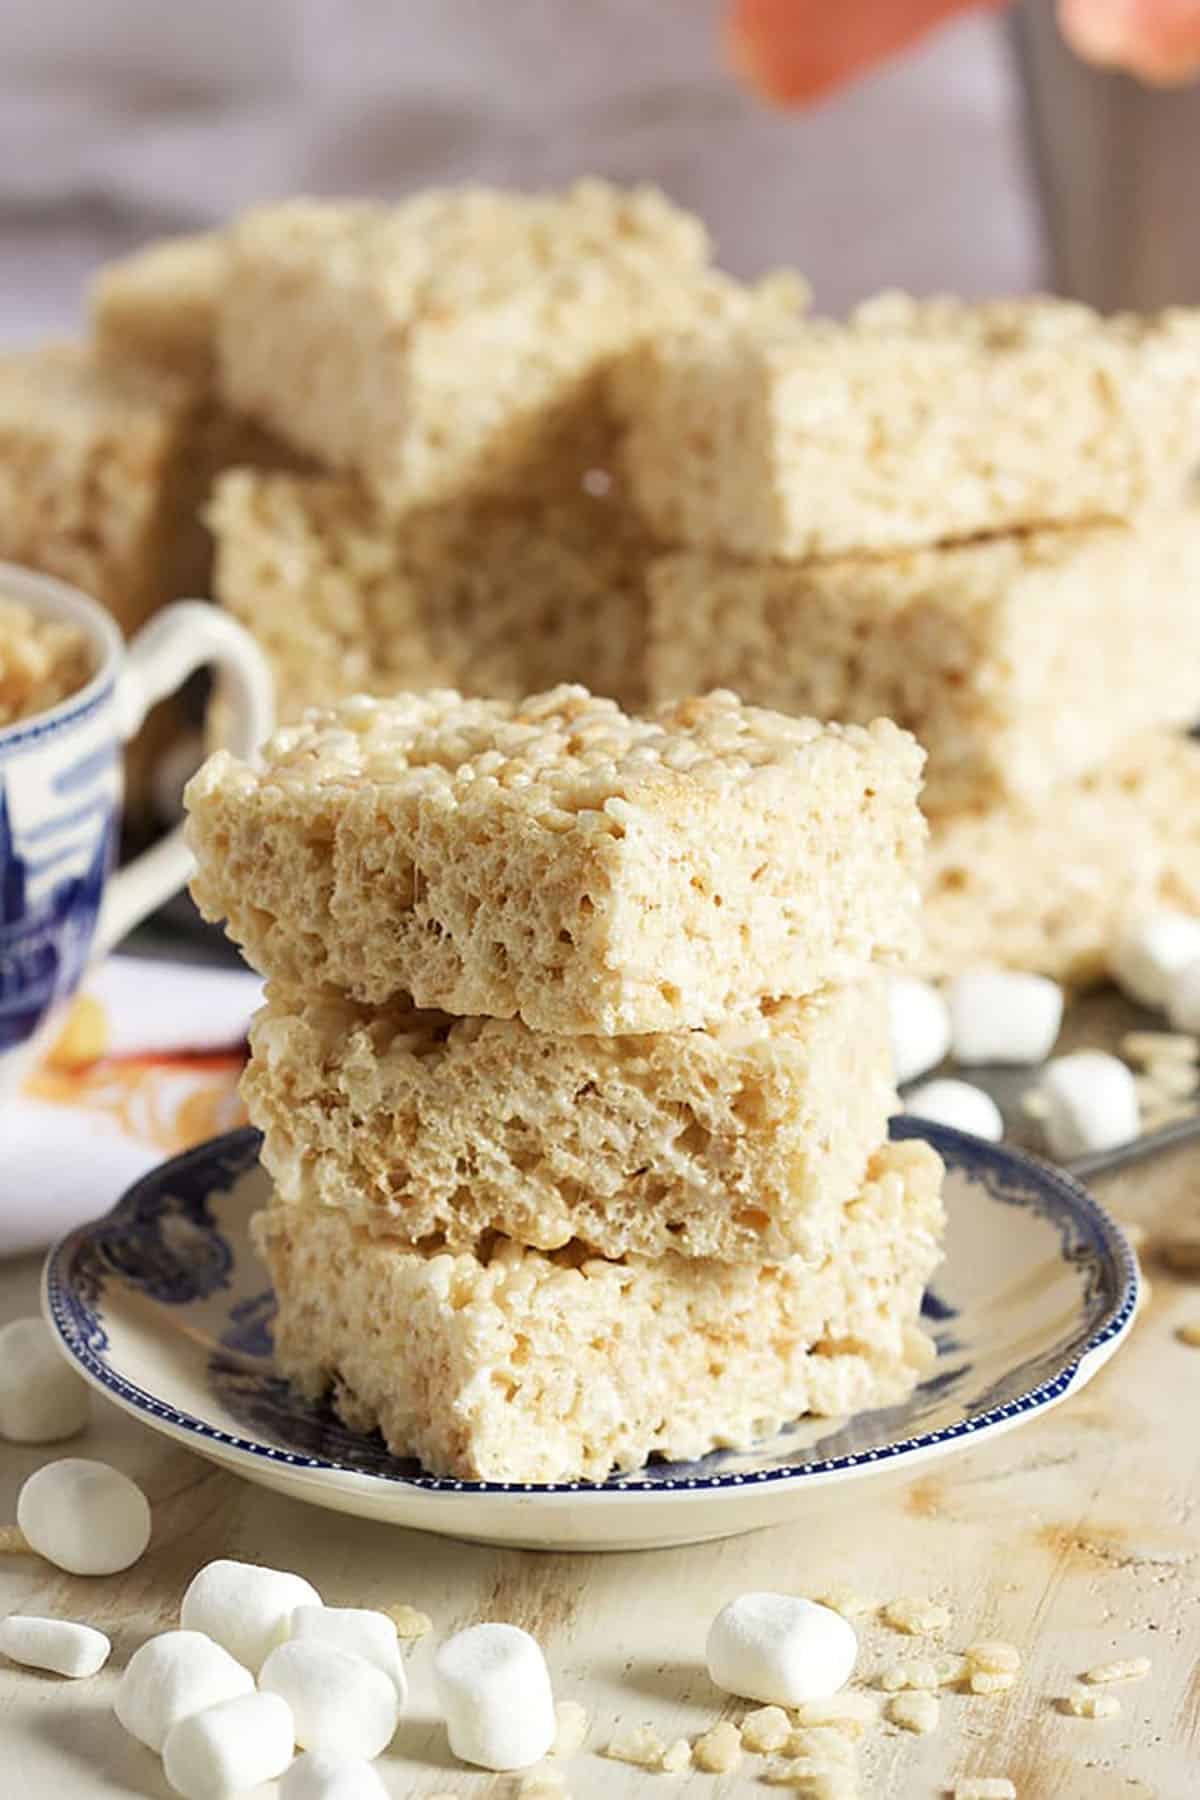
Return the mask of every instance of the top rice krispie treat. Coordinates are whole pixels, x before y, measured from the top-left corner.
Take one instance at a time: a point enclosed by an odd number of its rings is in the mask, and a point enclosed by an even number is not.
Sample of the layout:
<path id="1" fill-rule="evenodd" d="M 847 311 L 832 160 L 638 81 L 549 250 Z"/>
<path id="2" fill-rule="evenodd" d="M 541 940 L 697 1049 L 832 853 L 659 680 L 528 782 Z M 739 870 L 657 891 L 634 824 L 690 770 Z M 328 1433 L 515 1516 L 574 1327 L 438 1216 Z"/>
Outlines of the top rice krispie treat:
<path id="1" fill-rule="evenodd" d="M 89 309 L 96 350 L 106 359 L 159 369 L 185 378 L 207 389 L 214 375 L 217 307 L 226 267 L 225 239 L 219 232 L 184 235 L 158 240 L 129 256 L 102 268 L 89 289 Z"/>
<path id="2" fill-rule="evenodd" d="M 629 425 L 625 466 L 650 528 L 666 541 L 760 558 L 791 559 L 930 544 L 1040 524 L 1129 517 L 1146 504 L 1178 498 L 1197 460 L 1200 437 L 1200 310 L 1104 318 L 1084 306 L 1052 300 L 971 304 L 883 295 L 858 310 L 847 323 L 758 321 L 728 330 L 658 334 L 619 365 L 612 378 L 612 400 Z"/>
<path id="3" fill-rule="evenodd" d="M 379 701 L 356 697 L 274 736 L 258 769 L 218 751 L 189 785 L 190 837 L 199 865 L 193 891 L 205 917 L 224 920 L 252 963 L 273 978 L 338 986 L 360 1002 L 381 1003 L 400 993 L 455 1015 L 519 1016 L 537 1030 L 604 1034 L 701 1027 L 741 1013 L 765 997 L 798 996 L 913 953 L 918 939 L 918 888 L 925 827 L 917 804 L 923 754 L 911 736 L 884 720 L 865 728 L 828 726 L 745 707 L 729 692 L 667 706 L 641 720 L 578 687 L 561 687 L 523 702 L 465 701 L 451 691 Z"/>
<path id="4" fill-rule="evenodd" d="M 0 587 L 0 728 L 50 709 L 85 686 L 94 673 L 92 652 L 84 633 L 71 622 L 45 616 L 20 603 L 5 598 Z"/>
<path id="5" fill-rule="evenodd" d="M 794 287 L 757 296 L 710 268 L 704 226 L 648 187 L 624 191 L 599 181 L 585 181 L 560 194 L 523 195 L 482 188 L 431 190 L 392 208 L 299 200 L 249 213 L 231 231 L 230 275 L 222 294 L 219 361 L 224 399 L 329 465 L 359 472 L 389 511 L 480 493 L 543 493 L 575 468 L 578 431 L 593 436 L 605 363 L 661 325 L 749 310 L 794 311 L 803 298 Z"/>

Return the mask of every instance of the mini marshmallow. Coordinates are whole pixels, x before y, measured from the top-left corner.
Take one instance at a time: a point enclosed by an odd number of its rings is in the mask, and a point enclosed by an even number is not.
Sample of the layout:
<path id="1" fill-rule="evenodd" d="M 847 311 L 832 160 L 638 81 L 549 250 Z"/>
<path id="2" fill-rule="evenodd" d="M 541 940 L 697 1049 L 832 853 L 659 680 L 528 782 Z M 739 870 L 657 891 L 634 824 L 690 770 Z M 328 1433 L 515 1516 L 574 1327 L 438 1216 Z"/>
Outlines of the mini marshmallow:
<path id="1" fill-rule="evenodd" d="M 90 1627 L 70 1621 L 25 1616 L 13 1614 L 0 1621 L 0 1652 L 16 1663 L 73 1678 L 86 1678 L 94 1675 L 105 1665 L 111 1650 L 110 1640 L 102 1633 Z"/>
<path id="2" fill-rule="evenodd" d="M 1189 962 L 1175 974 L 1166 1001 L 1168 1016 L 1173 1027 L 1176 1031 L 1200 1036 L 1200 958 Z"/>
<path id="3" fill-rule="evenodd" d="M 924 1084 L 910 1092 L 905 1098 L 904 1109 L 907 1114 L 942 1124 L 992 1142 L 1000 1141 L 1004 1131 L 1003 1116 L 990 1095 L 976 1085 L 949 1078 L 942 1078 Z"/>
<path id="4" fill-rule="evenodd" d="M 291 1636 L 293 1640 L 322 1641 L 361 1658 L 377 1667 L 393 1681 L 401 1708 L 407 1700 L 407 1684 L 394 1622 L 384 1613 L 368 1609 L 324 1607 L 306 1605 L 298 1607 L 291 1617 Z"/>
<path id="5" fill-rule="evenodd" d="M 284 1777 L 280 1789 L 280 1800 L 387 1800 L 387 1791 L 374 1767 L 367 1760 L 329 1756 L 323 1753 L 307 1752 L 295 1761 Z"/>
<path id="6" fill-rule="evenodd" d="M 442 1645 L 434 1660 L 434 1676 L 438 1702 L 445 1718 L 452 1752 L 463 1761 L 497 1772 L 531 1767 L 548 1754 L 556 1739 L 557 1725 L 549 1675 L 538 1643 L 522 1629 L 508 1624 L 482 1623 L 459 1632 Z"/>
<path id="7" fill-rule="evenodd" d="M 1051 1060 L 1043 1071 L 1038 1090 L 1047 1104 L 1042 1126 L 1051 1155 L 1063 1160 L 1112 1148 L 1135 1139 L 1140 1128 L 1136 1080 L 1127 1065 L 1114 1056 L 1098 1051 L 1083 1051 Z"/>
<path id="8" fill-rule="evenodd" d="M 14 1321 L 0 1330 L 0 1438 L 22 1443 L 45 1443 L 69 1438 L 83 1432 L 89 1420 L 89 1402 L 86 1384 L 61 1355 L 55 1337 L 40 1318 L 30 1317 Z"/>
<path id="9" fill-rule="evenodd" d="M 255 1692 L 253 1676 L 220 1646 L 198 1631 L 177 1630 L 163 1633 L 147 1641 L 132 1656 L 119 1683 L 113 1706 L 118 1721 L 127 1732 L 160 1755 L 170 1731 L 182 1720 L 222 1702 Z"/>
<path id="10" fill-rule="evenodd" d="M 186 1800 L 217 1800 L 255 1788 L 282 1775 L 291 1762 L 294 1746 L 292 1714 L 285 1702 L 274 1693 L 251 1693 L 221 1702 L 179 1721 L 169 1732 L 164 1748 L 164 1771 L 169 1785 Z"/>
<path id="11" fill-rule="evenodd" d="M 709 1630 L 706 1647 L 707 1670 L 715 1685 L 732 1694 L 771 1705 L 794 1706 L 807 1701 L 831 1698 L 847 1683 L 854 1669 L 858 1648 L 855 1631 L 841 1615 L 810 1600 L 781 1594 L 757 1592 L 741 1595 L 720 1610 Z"/>
<path id="12" fill-rule="evenodd" d="M 375 1665 L 317 1638 L 298 1638 L 282 1644 L 267 1657 L 259 1677 L 260 1691 L 276 1693 L 287 1703 L 293 1716 L 296 1741 L 303 1748 L 338 1756 L 359 1756 L 370 1760 L 382 1753 L 394 1734 L 400 1716 L 400 1703 L 394 1681 Z"/>
<path id="13" fill-rule="evenodd" d="M 1115 982 L 1128 996 L 1149 1007 L 1160 1009 L 1166 1005 L 1173 980 L 1187 965 L 1200 959 L 1200 919 L 1178 912 L 1165 910 L 1133 917 L 1127 922 L 1109 949 L 1109 970 Z"/>
<path id="14" fill-rule="evenodd" d="M 106 1464 L 92 1460 L 68 1458 L 46 1464 L 26 1480 L 17 1499 L 17 1524 L 32 1549 L 58 1567 L 76 1575 L 106 1575 L 126 1570 L 142 1556 L 151 1537 L 151 1514 L 144 1494 L 129 1478 Z"/>
<path id="15" fill-rule="evenodd" d="M 180 1620 L 182 1627 L 206 1634 L 227 1650 L 236 1661 L 257 1674 L 270 1653 L 289 1636 L 293 1613 L 300 1606 L 321 1606 L 320 1596 L 311 1584 L 296 1574 L 226 1559 L 210 1562 L 196 1574 L 182 1598 Z"/>
<path id="16" fill-rule="evenodd" d="M 1040 1062 L 1050 1055 L 1061 1029 L 1064 1001 L 1062 988 L 1055 982 L 1037 974 L 987 969 L 964 973 L 951 984 L 947 998 L 951 1027 L 951 1045 L 954 1058 L 963 1065 L 988 1064 L 1027 1065 Z"/>
<path id="17" fill-rule="evenodd" d="M 951 1031 L 948 1007 L 940 991 L 932 984 L 911 976 L 893 976 L 888 983 L 887 990 L 894 1079 L 902 1085 L 925 1073 L 943 1060 L 949 1050 Z"/>

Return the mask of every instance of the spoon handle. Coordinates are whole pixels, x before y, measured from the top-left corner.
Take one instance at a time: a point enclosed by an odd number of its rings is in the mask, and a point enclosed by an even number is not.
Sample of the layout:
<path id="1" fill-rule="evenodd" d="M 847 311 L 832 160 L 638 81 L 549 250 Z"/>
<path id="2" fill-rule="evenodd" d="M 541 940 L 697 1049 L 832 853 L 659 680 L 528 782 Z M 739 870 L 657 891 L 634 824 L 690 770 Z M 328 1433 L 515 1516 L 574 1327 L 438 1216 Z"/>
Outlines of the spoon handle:
<path id="1" fill-rule="evenodd" d="M 1064 1166 L 1071 1175 L 1085 1181 L 1094 1176 L 1118 1169 L 1174 1148 L 1200 1137 L 1200 1110 L 1160 1128 L 1121 1145 L 1067 1162 Z"/>

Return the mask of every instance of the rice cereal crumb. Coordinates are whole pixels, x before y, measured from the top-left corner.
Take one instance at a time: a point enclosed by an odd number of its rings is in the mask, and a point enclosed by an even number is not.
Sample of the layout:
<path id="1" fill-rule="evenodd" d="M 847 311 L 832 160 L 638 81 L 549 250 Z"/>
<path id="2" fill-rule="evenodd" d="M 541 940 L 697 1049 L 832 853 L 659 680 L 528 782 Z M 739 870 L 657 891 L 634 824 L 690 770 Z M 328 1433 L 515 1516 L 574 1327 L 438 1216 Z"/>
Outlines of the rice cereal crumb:
<path id="1" fill-rule="evenodd" d="M 556 1736 L 550 1754 L 560 1758 L 570 1757 L 583 1747 L 590 1723 L 588 1711 L 576 1701 L 562 1701 L 555 1707 L 557 1726 Z"/>
<path id="2" fill-rule="evenodd" d="M 923 1736 L 937 1729 L 940 1715 L 940 1704 L 933 1694 L 925 1691 L 899 1692 L 888 1703 L 887 1712 L 888 1720 L 901 1728 Z"/>
<path id="3" fill-rule="evenodd" d="M 686 1739 L 681 1738 L 674 1741 L 663 1754 L 660 1765 L 663 1772 L 670 1774 L 682 1773 L 689 1768 L 692 1762 L 692 1749 Z"/>
<path id="4" fill-rule="evenodd" d="M 1067 1696 L 1062 1703 L 1062 1708 L 1073 1716 L 1092 1719 L 1110 1718 L 1118 1716 L 1121 1711 L 1120 1703 L 1114 1695 L 1100 1694 L 1078 1689 Z"/>
<path id="5" fill-rule="evenodd" d="M 1151 1662 L 1148 1657 L 1141 1656 L 1133 1658 L 1116 1660 L 1089 1668 L 1082 1678 L 1092 1686 L 1112 1683 L 1138 1681 L 1144 1679 L 1151 1671 Z"/>
<path id="6" fill-rule="evenodd" d="M 975 1667 L 971 1672 L 968 1686 L 973 1695 L 988 1696 L 1002 1693 L 1014 1688 L 1016 1676 L 1012 1671 L 1000 1670 L 992 1671 Z"/>
<path id="7" fill-rule="evenodd" d="M 945 1606 L 925 1598 L 906 1596 L 888 1602 L 883 1609 L 884 1621 L 893 1628 L 908 1635 L 919 1635 L 944 1631 L 951 1624 L 951 1614 Z"/>
<path id="8" fill-rule="evenodd" d="M 947 1653 L 933 1659 L 933 1666 L 937 1674 L 937 1683 L 938 1687 L 955 1686 L 967 1678 L 971 1665 L 968 1656 L 956 1653 Z"/>
<path id="9" fill-rule="evenodd" d="M 554 1771 L 546 1770 L 537 1770 L 523 1778 L 518 1789 L 519 1800 L 569 1800 L 562 1777 Z"/>
<path id="10" fill-rule="evenodd" d="M 953 1800 L 1017 1800 L 1017 1791 L 1014 1784 L 1009 1779 L 1001 1777 L 985 1777 L 981 1778 L 969 1778 L 956 1784 L 953 1790 Z"/>
<path id="11" fill-rule="evenodd" d="M 395 1625 L 398 1637 L 405 1640 L 415 1640 L 427 1634 L 432 1630 L 432 1621 L 429 1615 L 405 1603 L 386 1608 L 387 1615 Z"/>
<path id="12" fill-rule="evenodd" d="M 643 1725 L 613 1737 L 604 1753 L 607 1758 L 643 1768 L 660 1768 L 665 1747 L 652 1727 Z"/>
<path id="13" fill-rule="evenodd" d="M 1021 1667 L 1021 1653 L 1015 1645 L 1001 1640 L 980 1640 L 968 1645 L 965 1654 L 966 1659 L 972 1667 L 990 1673 L 1016 1673 Z"/>
<path id="14" fill-rule="evenodd" d="M 705 1772 L 716 1773 L 728 1773 L 737 1768 L 741 1759 L 741 1734 L 739 1728 L 729 1721 L 721 1721 L 712 1728 L 695 1739 L 693 1745 L 693 1761 L 696 1768 Z"/>
<path id="15" fill-rule="evenodd" d="M 853 1742 L 831 1727 L 806 1727 L 795 1730 L 790 1736 L 783 1750 L 784 1757 L 790 1760 L 800 1760 L 817 1763 L 831 1763 L 841 1766 L 854 1768 L 856 1754 Z"/>
<path id="16" fill-rule="evenodd" d="M 856 1771 L 843 1765 L 804 1761 L 774 1765 L 765 1772 L 763 1779 L 768 1786 L 791 1788 L 801 1792 L 811 1800 L 856 1800 L 859 1791 Z"/>
<path id="17" fill-rule="evenodd" d="M 847 1585 L 838 1585 L 816 1597 L 819 1603 L 849 1619 L 863 1616 L 877 1610 L 877 1602 Z"/>
<path id="18" fill-rule="evenodd" d="M 790 1736 L 791 1726 L 788 1716 L 780 1707 L 771 1705 L 758 1709 L 746 1715 L 742 1722 L 742 1746 L 753 1753 L 769 1754 L 779 1750 Z"/>
<path id="19" fill-rule="evenodd" d="M 1176 1329 L 1176 1338 L 1186 1346 L 1200 1348 L 1200 1317 L 1185 1322 Z"/>
<path id="20" fill-rule="evenodd" d="M 860 1692 L 845 1692 L 826 1699 L 819 1699 L 801 1703 L 791 1709 L 792 1718 L 797 1727 L 804 1728 L 828 1727 L 853 1740 L 861 1738 L 869 1725 L 875 1722 L 878 1716 L 877 1705 L 868 1694 Z"/>
<path id="21" fill-rule="evenodd" d="M 934 1662 L 926 1660 L 917 1660 L 910 1662 L 900 1662 L 889 1665 L 882 1671 L 878 1679 L 878 1685 L 885 1691 L 891 1693 L 906 1690 L 935 1690 L 943 1684 L 938 1666 Z"/>

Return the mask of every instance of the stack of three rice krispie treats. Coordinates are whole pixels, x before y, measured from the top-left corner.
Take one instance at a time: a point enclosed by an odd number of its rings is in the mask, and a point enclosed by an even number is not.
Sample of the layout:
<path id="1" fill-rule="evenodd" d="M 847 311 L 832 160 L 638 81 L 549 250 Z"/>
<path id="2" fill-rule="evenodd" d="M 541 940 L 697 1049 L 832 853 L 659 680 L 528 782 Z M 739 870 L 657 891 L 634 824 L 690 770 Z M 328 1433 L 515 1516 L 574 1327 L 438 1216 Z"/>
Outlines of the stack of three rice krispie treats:
<path id="1" fill-rule="evenodd" d="M 624 475 L 648 531 L 677 547 L 649 564 L 648 694 L 655 703 L 720 682 L 757 704 L 848 721 L 887 715 L 915 732 L 930 756 L 924 802 L 932 823 L 926 962 L 946 974 L 984 959 L 1073 979 L 1096 974 L 1122 911 L 1155 898 L 1200 913 L 1200 840 L 1194 806 L 1178 803 L 1200 776 L 1200 748 L 1183 733 L 1200 718 L 1200 502 L 1188 482 L 1200 465 L 1200 310 L 1108 319 L 1066 301 L 920 303 L 892 294 L 866 304 L 844 325 L 818 319 L 657 334 L 615 372 L 613 398 L 626 420 Z"/>
<path id="2" fill-rule="evenodd" d="M 659 1455 L 682 1460 L 755 1438 L 804 1413 L 841 1414 L 902 1397 L 930 1359 L 918 1321 L 923 1287 L 939 1256 L 941 1166 L 927 1145 L 886 1142 L 894 1099 L 880 965 L 908 958 L 916 942 L 924 826 L 918 806 L 921 751 L 889 722 L 841 729 L 746 708 L 723 692 L 635 719 L 579 688 L 561 688 L 517 704 L 432 695 L 350 700 L 276 736 L 257 770 L 218 753 L 187 792 L 198 901 L 270 979 L 243 1088 L 277 1192 L 256 1230 L 279 1297 L 274 1339 L 280 1369 L 310 1396 L 331 1390 L 341 1415 L 442 1476 L 517 1481 L 599 1479 Z"/>

